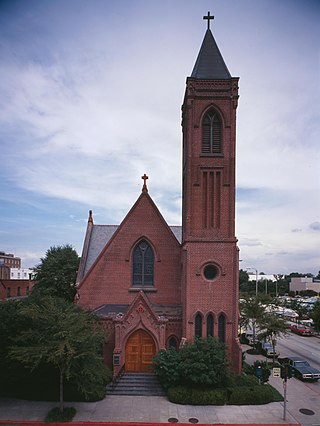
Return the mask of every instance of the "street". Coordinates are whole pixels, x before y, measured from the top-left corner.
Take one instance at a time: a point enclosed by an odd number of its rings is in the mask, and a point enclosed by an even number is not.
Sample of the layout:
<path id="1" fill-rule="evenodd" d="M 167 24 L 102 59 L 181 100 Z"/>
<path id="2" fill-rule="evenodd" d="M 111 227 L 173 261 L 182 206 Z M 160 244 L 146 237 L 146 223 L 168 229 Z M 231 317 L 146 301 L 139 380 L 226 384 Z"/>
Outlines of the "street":
<path id="1" fill-rule="evenodd" d="M 293 378 L 288 380 L 287 385 L 287 408 L 289 413 L 301 424 L 305 426 L 316 425 L 320 425 L 320 381 L 312 382 L 306 382 Z M 289 332 L 288 335 L 277 340 L 277 349 L 280 353 L 280 357 L 295 356 L 301 357 L 308 361 L 313 367 L 320 369 L 320 338 L 313 336 L 309 337 L 305 337 Z M 274 387 L 283 395 L 283 379 L 270 377 L 269 382 Z M 265 360 L 265 357 L 261 355 L 258 356 L 246 354 L 246 361 L 251 364 L 256 359 L 261 359 Z"/>
<path id="2" fill-rule="evenodd" d="M 277 340 L 277 349 L 280 353 L 280 357 L 294 356 L 298 356 L 304 358 L 314 367 L 320 369 L 320 338 L 313 336 L 305 337 L 289 332 L 288 335 L 281 338 Z"/>

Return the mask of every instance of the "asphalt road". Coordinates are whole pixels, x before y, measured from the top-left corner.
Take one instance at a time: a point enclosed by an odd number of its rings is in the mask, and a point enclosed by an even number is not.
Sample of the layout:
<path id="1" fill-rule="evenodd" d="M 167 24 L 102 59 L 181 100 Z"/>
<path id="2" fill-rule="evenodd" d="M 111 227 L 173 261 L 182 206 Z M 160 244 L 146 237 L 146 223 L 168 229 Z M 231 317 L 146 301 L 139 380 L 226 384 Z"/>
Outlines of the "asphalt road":
<path id="1" fill-rule="evenodd" d="M 305 359 L 314 367 L 320 369 L 320 340 L 318 337 L 312 336 L 305 337 L 289 332 L 288 335 L 278 339 L 277 344 L 277 349 L 280 353 L 280 357 L 293 356 L 297 356 L 301 357 Z"/>

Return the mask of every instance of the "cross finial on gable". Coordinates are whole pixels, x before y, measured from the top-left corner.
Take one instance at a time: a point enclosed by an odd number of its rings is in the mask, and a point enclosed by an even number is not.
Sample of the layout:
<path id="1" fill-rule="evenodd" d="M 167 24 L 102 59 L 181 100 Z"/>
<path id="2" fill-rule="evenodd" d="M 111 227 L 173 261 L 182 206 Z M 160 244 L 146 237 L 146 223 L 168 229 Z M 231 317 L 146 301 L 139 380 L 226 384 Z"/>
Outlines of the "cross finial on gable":
<path id="1" fill-rule="evenodd" d="M 204 16 L 203 17 L 204 20 L 207 20 L 208 30 L 210 29 L 210 20 L 213 20 L 214 18 L 214 16 L 210 15 L 210 11 L 208 11 L 208 14 Z"/>
<path id="2" fill-rule="evenodd" d="M 142 187 L 142 192 L 148 192 L 147 185 L 146 186 L 146 181 L 148 178 L 149 177 L 145 174 L 141 177 L 144 181 L 143 188 Z"/>

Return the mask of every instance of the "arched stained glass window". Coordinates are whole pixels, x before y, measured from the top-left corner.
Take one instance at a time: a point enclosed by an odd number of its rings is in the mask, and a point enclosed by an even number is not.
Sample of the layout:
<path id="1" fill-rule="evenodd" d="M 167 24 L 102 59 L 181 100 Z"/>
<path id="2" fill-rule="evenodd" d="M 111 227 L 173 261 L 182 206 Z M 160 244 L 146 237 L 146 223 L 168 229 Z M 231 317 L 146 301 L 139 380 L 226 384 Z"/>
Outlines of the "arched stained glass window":
<path id="1" fill-rule="evenodd" d="M 225 315 L 221 314 L 220 313 L 218 320 L 218 337 L 221 342 L 225 343 L 225 330 L 226 322 Z"/>
<path id="2" fill-rule="evenodd" d="M 198 313 L 195 317 L 195 337 L 202 337 L 202 318 L 201 314 Z"/>
<path id="3" fill-rule="evenodd" d="M 207 337 L 213 337 L 214 335 L 214 321 L 212 313 L 207 316 Z"/>
<path id="4" fill-rule="evenodd" d="M 145 240 L 141 240 L 134 249 L 133 254 L 133 286 L 154 286 L 154 256 L 153 251 L 149 244 Z"/>
<path id="5" fill-rule="evenodd" d="M 202 154 L 222 154 L 222 129 L 221 120 L 219 114 L 215 110 L 211 109 L 211 110 L 207 112 L 203 119 L 202 126 Z"/>

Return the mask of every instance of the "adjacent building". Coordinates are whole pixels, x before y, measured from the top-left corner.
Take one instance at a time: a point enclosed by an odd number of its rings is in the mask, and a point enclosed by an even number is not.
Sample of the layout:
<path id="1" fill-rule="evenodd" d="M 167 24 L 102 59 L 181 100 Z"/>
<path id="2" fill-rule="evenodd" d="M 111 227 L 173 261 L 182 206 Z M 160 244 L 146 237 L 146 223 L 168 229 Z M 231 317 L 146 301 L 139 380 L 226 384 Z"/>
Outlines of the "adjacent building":
<path id="1" fill-rule="evenodd" d="M 297 294 L 302 291 L 308 290 L 312 290 L 316 292 L 320 295 L 320 280 L 317 280 L 311 277 L 292 277 L 290 282 L 289 285 L 289 291 L 293 291 Z"/>

